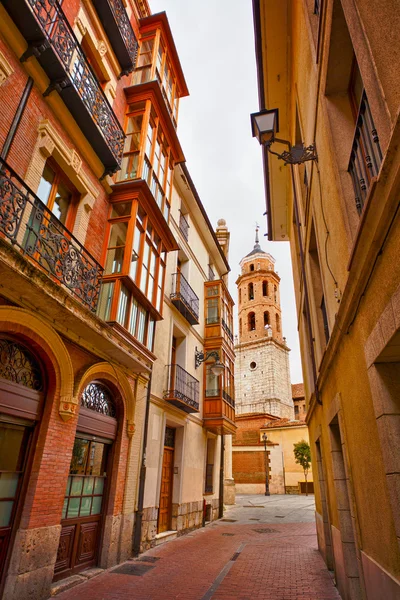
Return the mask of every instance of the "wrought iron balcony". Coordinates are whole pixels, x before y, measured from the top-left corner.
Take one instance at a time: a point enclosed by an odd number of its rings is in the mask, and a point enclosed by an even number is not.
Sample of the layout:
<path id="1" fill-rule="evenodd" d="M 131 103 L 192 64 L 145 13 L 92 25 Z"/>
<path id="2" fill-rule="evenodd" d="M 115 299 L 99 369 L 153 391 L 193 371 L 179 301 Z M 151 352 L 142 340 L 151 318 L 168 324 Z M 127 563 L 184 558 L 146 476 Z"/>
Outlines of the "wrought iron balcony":
<path id="1" fill-rule="evenodd" d="M 4 161 L 0 159 L 0 238 L 7 240 L 23 254 L 28 256 L 47 272 L 52 280 L 62 284 L 87 307 L 94 312 L 98 300 L 103 269 L 84 247 L 64 226 Z"/>
<path id="2" fill-rule="evenodd" d="M 188 241 L 189 229 L 189 225 L 188 221 L 185 216 L 181 213 L 180 212 L 179 228 L 185 240 Z"/>
<path id="3" fill-rule="evenodd" d="M 188 413 L 199 412 L 199 381 L 191 375 L 180 366 L 176 364 L 168 365 L 168 388 L 163 397 L 177 407 Z"/>
<path id="4" fill-rule="evenodd" d="M 382 160 L 382 154 L 376 129 L 374 124 L 365 92 L 364 92 L 360 107 L 356 125 L 356 129 L 352 148 L 348 170 L 352 178 L 355 195 L 355 202 L 358 213 L 361 214 L 368 191 L 371 179 L 378 175 L 379 170 Z"/>
<path id="5" fill-rule="evenodd" d="M 121 74 L 126 76 L 134 69 L 138 50 L 138 43 L 122 0 L 93 0 L 93 3 L 99 15 L 105 30 L 122 69 Z"/>
<path id="6" fill-rule="evenodd" d="M 34 54 L 51 81 L 44 95 L 48 95 L 54 90 L 58 91 L 82 131 L 105 166 L 105 172 L 110 174 L 120 168 L 124 141 L 124 133 L 73 31 L 57 0 L 1 0 L 7 11 L 29 45 L 27 50 L 21 58 L 22 62 Z"/>
<path id="7" fill-rule="evenodd" d="M 172 275 L 173 280 L 172 283 L 172 292 L 170 298 L 179 311 L 191 325 L 198 324 L 199 322 L 199 299 L 187 281 L 182 274 L 178 272 Z"/>

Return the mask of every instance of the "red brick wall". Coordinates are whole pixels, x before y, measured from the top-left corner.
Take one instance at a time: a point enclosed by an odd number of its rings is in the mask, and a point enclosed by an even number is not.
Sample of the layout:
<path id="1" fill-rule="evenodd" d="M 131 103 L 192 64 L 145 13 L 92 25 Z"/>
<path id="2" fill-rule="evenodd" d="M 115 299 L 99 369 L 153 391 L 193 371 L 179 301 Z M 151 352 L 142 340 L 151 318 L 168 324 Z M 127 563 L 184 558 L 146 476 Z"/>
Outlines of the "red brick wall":
<path id="1" fill-rule="evenodd" d="M 236 483 L 265 483 L 265 457 L 263 451 L 240 451 L 238 452 L 233 452 L 233 477 Z"/>
<path id="2" fill-rule="evenodd" d="M 260 430 L 265 424 L 274 420 L 273 416 L 270 418 L 264 414 L 254 417 L 253 416 L 243 417 L 237 414 L 236 419 L 237 430 L 233 437 L 233 445 L 240 446 L 247 445 L 251 445 L 253 446 L 258 445 L 262 446 L 263 445 L 260 441 Z"/>

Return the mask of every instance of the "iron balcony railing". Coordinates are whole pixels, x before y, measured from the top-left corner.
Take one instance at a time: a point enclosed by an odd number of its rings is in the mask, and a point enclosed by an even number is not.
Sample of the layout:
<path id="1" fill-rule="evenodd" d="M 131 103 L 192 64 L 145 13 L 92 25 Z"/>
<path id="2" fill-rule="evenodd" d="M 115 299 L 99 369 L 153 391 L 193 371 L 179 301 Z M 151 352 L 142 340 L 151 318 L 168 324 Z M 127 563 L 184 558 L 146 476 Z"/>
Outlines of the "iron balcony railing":
<path id="1" fill-rule="evenodd" d="M 189 225 L 188 221 L 182 213 L 180 213 L 179 228 L 185 240 L 188 241 L 189 231 Z"/>
<path id="2" fill-rule="evenodd" d="M 63 225 L 31 190 L 27 187 L 23 180 L 0 158 L 0 237 L 9 241 L 24 254 L 28 256 L 47 272 L 52 279 L 62 284 L 86 306 L 94 312 L 97 306 L 103 269 L 84 247 Z"/>
<path id="3" fill-rule="evenodd" d="M 21 58 L 21 62 L 34 54 L 51 81 L 44 95 L 48 95 L 54 90 L 58 91 L 80 128 L 95 150 L 105 167 L 105 172 L 110 174 L 120 169 L 125 135 L 64 13 L 57 0 L 1 0 L 6 9 L 28 43 L 28 48 Z"/>
<path id="4" fill-rule="evenodd" d="M 172 274 L 172 292 L 170 297 L 173 302 L 180 312 L 191 325 L 198 324 L 199 320 L 199 299 L 187 281 L 180 272 Z"/>
<path id="5" fill-rule="evenodd" d="M 223 318 L 222 321 L 222 326 L 224 330 L 227 334 L 231 341 L 233 341 L 233 334 L 231 331 L 231 330 Z"/>
<path id="6" fill-rule="evenodd" d="M 233 398 L 224 390 L 223 391 L 223 397 L 230 406 L 235 407 L 235 402 Z"/>
<path id="7" fill-rule="evenodd" d="M 220 396 L 220 388 L 207 388 L 205 391 L 205 397 L 209 398 L 210 397 L 216 397 Z"/>
<path id="8" fill-rule="evenodd" d="M 351 176 L 355 193 L 355 202 L 358 213 L 361 214 L 372 177 L 377 177 L 382 160 L 382 152 L 380 147 L 379 140 L 372 117 L 365 91 L 361 101 L 356 128 L 348 170 Z"/>
<path id="9" fill-rule="evenodd" d="M 134 69 L 136 61 L 138 49 L 138 43 L 122 0 L 93 0 L 94 5 L 102 21 L 103 26 L 105 30 L 122 69 L 121 74 L 126 75 L 130 73 Z"/>
<path id="10" fill-rule="evenodd" d="M 192 376 L 179 365 L 175 364 L 167 365 L 168 373 L 167 372 L 168 389 L 164 394 L 164 398 L 179 408 L 189 413 L 195 412 L 199 412 L 199 381 Z"/>

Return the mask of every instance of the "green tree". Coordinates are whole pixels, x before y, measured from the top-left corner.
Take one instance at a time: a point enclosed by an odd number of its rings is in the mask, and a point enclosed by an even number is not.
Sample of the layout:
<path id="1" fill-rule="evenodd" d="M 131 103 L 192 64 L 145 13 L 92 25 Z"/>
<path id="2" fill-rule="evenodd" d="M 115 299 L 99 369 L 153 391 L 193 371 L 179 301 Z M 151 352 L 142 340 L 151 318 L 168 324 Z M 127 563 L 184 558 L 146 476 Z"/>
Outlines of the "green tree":
<path id="1" fill-rule="evenodd" d="M 295 458 L 295 462 L 301 465 L 303 469 L 304 473 L 305 480 L 306 496 L 308 496 L 307 481 L 307 477 L 309 469 L 311 465 L 311 453 L 309 445 L 304 439 L 294 444 L 294 450 L 293 450 Z"/>

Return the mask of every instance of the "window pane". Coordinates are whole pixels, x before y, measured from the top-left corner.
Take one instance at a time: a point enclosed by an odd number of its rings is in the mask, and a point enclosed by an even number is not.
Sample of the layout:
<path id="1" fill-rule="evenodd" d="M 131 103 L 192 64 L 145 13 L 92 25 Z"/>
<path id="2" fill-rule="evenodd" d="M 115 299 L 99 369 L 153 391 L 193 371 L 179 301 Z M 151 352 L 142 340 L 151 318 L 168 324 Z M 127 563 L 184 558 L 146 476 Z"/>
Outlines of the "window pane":
<path id="1" fill-rule="evenodd" d="M 70 206 L 72 195 L 68 189 L 63 183 L 59 183 L 54 201 L 54 204 L 52 210 L 53 214 L 65 225 L 69 208 Z"/>
<path id="2" fill-rule="evenodd" d="M 0 501 L 0 527 L 6 527 L 10 525 L 11 519 L 11 515 L 13 507 L 14 502 L 12 501 Z"/>
<path id="3" fill-rule="evenodd" d="M 65 494 L 66 496 L 70 495 L 70 490 L 72 479 L 73 478 L 69 476 L 67 482 L 67 486 Z"/>
<path id="4" fill-rule="evenodd" d="M 138 309 L 138 305 L 136 300 L 132 299 L 131 309 L 130 322 L 129 326 L 129 330 L 132 335 L 135 335 L 137 318 Z"/>
<path id="5" fill-rule="evenodd" d="M 84 480 L 83 491 L 83 495 L 90 495 L 93 493 L 94 481 L 94 477 L 86 477 Z"/>
<path id="6" fill-rule="evenodd" d="M 79 517 L 80 516 L 81 517 L 90 515 L 91 504 L 92 502 L 92 497 L 88 497 L 86 498 L 82 498 Z"/>
<path id="7" fill-rule="evenodd" d="M 91 513 L 92 515 L 96 514 L 100 514 L 101 510 L 102 498 L 102 496 L 93 497 L 93 499 Z"/>
<path id="8" fill-rule="evenodd" d="M 147 344 L 146 344 L 149 350 L 152 351 L 153 349 L 153 341 L 154 337 L 155 321 L 151 318 L 150 317 L 148 328 Z"/>
<path id="9" fill-rule="evenodd" d="M 135 179 L 138 175 L 139 153 L 129 154 L 124 156 L 122 162 L 120 171 L 118 177 L 118 182 L 127 179 Z"/>
<path id="10" fill-rule="evenodd" d="M 53 170 L 46 164 L 42 175 L 38 190 L 37 191 L 37 195 L 43 203 L 47 205 L 53 183 L 55 178 L 55 174 Z"/>
<path id="11" fill-rule="evenodd" d="M 112 209 L 111 217 L 118 217 L 127 216 L 131 214 L 131 209 L 132 203 L 130 202 L 118 202 L 120 203 L 113 204 Z"/>
<path id="12" fill-rule="evenodd" d="M 140 307 L 139 308 L 139 314 L 138 327 L 137 338 L 142 344 L 144 341 L 145 327 L 146 317 L 146 313 L 144 309 Z"/>
<path id="13" fill-rule="evenodd" d="M 14 498 L 17 488 L 19 479 L 19 475 L 15 473 L 0 473 L 0 498 Z"/>
<path id="14" fill-rule="evenodd" d="M 154 45 L 154 38 L 147 40 L 142 42 L 140 50 L 140 54 L 138 60 L 137 67 L 141 67 L 146 65 L 151 64 L 153 47 Z"/>
<path id="15" fill-rule="evenodd" d="M 65 519 L 66 517 L 67 507 L 68 503 L 68 499 L 67 497 L 64 501 L 62 512 L 62 519 Z"/>
<path id="16" fill-rule="evenodd" d="M 80 496 L 82 493 L 83 478 L 81 477 L 73 477 L 71 486 L 70 495 L 73 496 Z"/>
<path id="17" fill-rule="evenodd" d="M 127 309 L 129 298 L 129 292 L 125 286 L 121 286 L 121 289 L 119 299 L 117 318 L 117 320 L 121 325 L 125 326 L 126 321 Z"/>
<path id="18" fill-rule="evenodd" d="M 105 453 L 105 444 L 98 442 L 92 442 L 91 445 L 90 455 L 88 468 L 87 470 L 88 474 L 93 475 L 102 475 L 103 465 L 103 460 Z"/>
<path id="19" fill-rule="evenodd" d="M 23 441 L 25 432 L 28 429 L 22 426 L 1 423 L 0 428 L 0 470 L 5 471 L 15 471 L 22 470 L 22 465 L 24 454 Z"/>
<path id="20" fill-rule="evenodd" d="M 101 494 L 103 493 L 104 485 L 104 479 L 100 477 L 101 478 L 96 478 L 95 483 L 94 490 L 94 494 Z"/>
<path id="21" fill-rule="evenodd" d="M 67 518 L 74 518 L 78 517 L 79 511 L 80 502 L 80 498 L 71 498 L 69 501 L 67 516 Z"/>
<path id="22" fill-rule="evenodd" d="M 114 282 L 108 282 L 101 285 L 99 300 L 98 304 L 97 311 L 98 316 L 104 320 L 109 320 L 110 316 L 111 306 L 114 288 Z"/>
<path id="23" fill-rule="evenodd" d="M 84 474 L 89 446 L 89 441 L 87 440 L 76 438 L 74 443 L 73 454 L 71 462 L 70 471 L 71 474 Z"/>
<path id="24" fill-rule="evenodd" d="M 122 268 L 127 231 L 128 224 L 125 222 L 120 223 L 113 223 L 111 226 L 109 242 L 105 268 L 105 273 L 117 273 L 121 272 Z"/>

